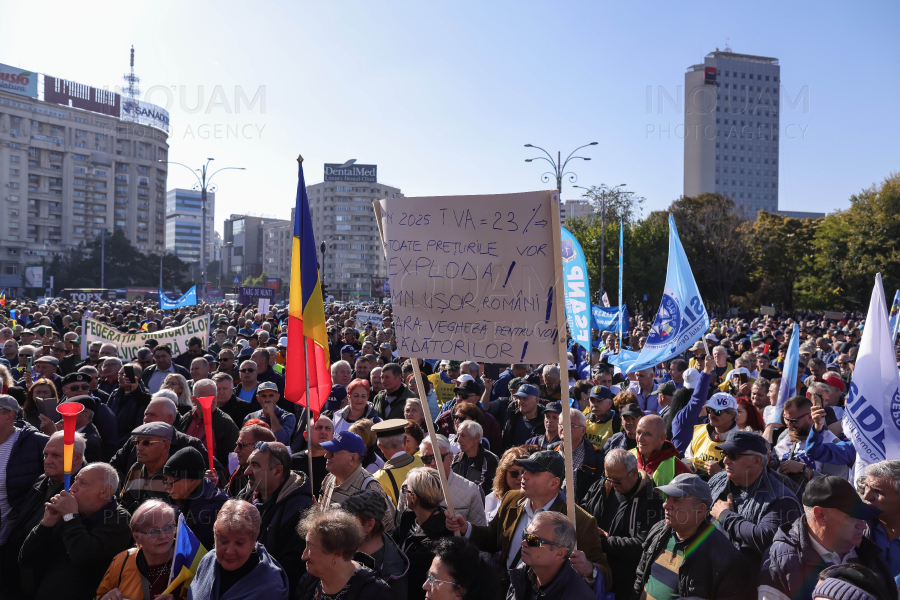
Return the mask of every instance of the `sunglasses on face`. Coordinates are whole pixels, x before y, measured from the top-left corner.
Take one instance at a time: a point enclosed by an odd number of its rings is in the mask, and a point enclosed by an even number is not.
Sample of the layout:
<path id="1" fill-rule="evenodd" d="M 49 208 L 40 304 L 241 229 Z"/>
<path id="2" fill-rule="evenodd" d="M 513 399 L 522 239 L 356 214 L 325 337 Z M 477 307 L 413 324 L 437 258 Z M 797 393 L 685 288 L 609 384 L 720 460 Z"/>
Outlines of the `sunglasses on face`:
<path id="1" fill-rule="evenodd" d="M 70 384 L 70 385 L 65 387 L 71 391 L 86 391 L 90 390 L 90 388 L 89 384 L 85 384 L 79 385 Z"/>
<path id="2" fill-rule="evenodd" d="M 726 457 L 731 461 L 735 461 L 744 456 L 752 456 L 751 454 L 743 453 L 737 453 L 724 451 L 723 453 L 724 457 Z"/>
<path id="3" fill-rule="evenodd" d="M 169 479 L 163 480 L 163 486 L 167 488 L 169 487 L 173 487 L 175 483 L 176 483 L 182 480 L 184 478 L 178 478 L 176 479 Z"/>
<path id="4" fill-rule="evenodd" d="M 720 416 L 724 414 L 725 414 L 728 409 L 720 409 L 722 410 L 714 409 L 708 409 L 710 413 L 716 416 Z"/>
<path id="5" fill-rule="evenodd" d="M 420 457 L 425 465 L 430 465 L 434 461 L 435 455 L 424 455 Z M 441 459 L 442 461 L 450 454 L 448 453 L 441 453 Z"/>
<path id="6" fill-rule="evenodd" d="M 549 541 L 542 538 L 534 534 L 528 533 L 523 530 L 522 539 L 528 547 L 539 548 L 545 545 L 560 547 L 562 546 L 554 542 Z"/>
<path id="7" fill-rule="evenodd" d="M 788 425 L 795 425 L 801 420 L 810 415 L 810 413 L 806 413 L 794 419 L 793 419 L 785 417 L 785 419 L 784 419 Z"/>
<path id="8" fill-rule="evenodd" d="M 235 446 L 237 451 L 241 451 L 246 447 L 250 446 L 254 446 L 255 442 L 236 442 Z"/>
<path id="9" fill-rule="evenodd" d="M 523 476 L 524 470 L 513 470 L 511 469 L 507 471 L 507 474 L 515 479 L 519 479 Z"/>
<path id="10" fill-rule="evenodd" d="M 148 447 L 154 444 L 163 442 L 163 440 L 137 440 L 135 445 L 139 446 Z"/>

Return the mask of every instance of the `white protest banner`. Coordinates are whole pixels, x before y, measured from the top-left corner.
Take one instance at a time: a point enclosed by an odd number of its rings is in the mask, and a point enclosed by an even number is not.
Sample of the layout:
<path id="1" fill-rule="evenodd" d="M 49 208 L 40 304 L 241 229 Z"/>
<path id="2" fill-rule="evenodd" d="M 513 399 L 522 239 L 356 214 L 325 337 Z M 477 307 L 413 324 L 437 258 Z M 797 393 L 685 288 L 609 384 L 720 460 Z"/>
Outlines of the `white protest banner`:
<path id="1" fill-rule="evenodd" d="M 258 313 L 265 315 L 269 312 L 270 299 L 266 298 L 260 298 L 258 305 Z"/>
<path id="2" fill-rule="evenodd" d="M 374 328 L 381 329 L 383 324 L 383 316 L 379 314 L 364 312 L 358 312 L 356 316 L 356 327 L 359 329 L 364 329 L 370 322 Z"/>
<path id="3" fill-rule="evenodd" d="M 152 332 L 128 333 L 123 333 L 105 323 L 85 317 L 82 322 L 82 359 L 86 359 L 89 347 L 93 342 L 110 343 L 117 345 L 117 357 L 124 360 L 132 360 L 136 355 L 139 349 L 143 348 L 146 341 L 152 339 L 157 340 L 160 345 L 168 345 L 175 356 L 188 350 L 188 340 L 193 337 L 199 337 L 205 350 L 208 345 L 208 314 L 184 322 L 181 326 Z"/>
<path id="4" fill-rule="evenodd" d="M 552 229 L 553 191 L 498 195 L 383 199 L 374 203 L 387 263 L 399 356 L 508 363 L 556 362 L 559 358 L 557 309 L 561 302 L 555 297 L 554 280 L 562 280 L 553 258 L 559 256 L 559 248 L 554 252 Z"/>

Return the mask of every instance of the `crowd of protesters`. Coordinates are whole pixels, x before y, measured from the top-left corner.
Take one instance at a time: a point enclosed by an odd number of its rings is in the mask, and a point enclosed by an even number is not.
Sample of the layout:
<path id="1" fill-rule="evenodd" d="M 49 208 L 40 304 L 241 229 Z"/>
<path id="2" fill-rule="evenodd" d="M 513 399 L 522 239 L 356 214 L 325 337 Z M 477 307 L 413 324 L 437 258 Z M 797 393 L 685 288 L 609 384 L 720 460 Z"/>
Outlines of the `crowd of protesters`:
<path id="1" fill-rule="evenodd" d="M 0 599 L 151 600 L 155 598 L 352 600 L 386 599 L 470 600 L 742 598 L 897 600 L 900 577 L 900 460 L 872 464 L 854 481 L 855 452 L 842 432 L 842 415 L 865 322 L 800 319 L 801 343 L 796 394 L 776 410 L 792 318 L 715 319 L 709 331 L 680 358 L 626 376 L 610 362 L 620 345 L 616 334 L 596 332 L 592 353 L 572 345 L 567 364 L 485 364 L 478 361 L 424 360 L 398 356 L 390 309 L 377 305 L 326 304 L 332 391 L 320 413 L 286 399 L 287 309 L 220 304 L 161 311 L 144 303 L 6 300 L 0 320 Z M 123 333 L 143 333 L 147 341 L 132 360 L 121 359 L 115 343 L 82 344 L 82 317 L 98 320 Z M 207 551 L 191 580 L 171 590 L 177 531 L 182 520 Z M 175 349 L 152 334 L 207 314 L 210 336 L 192 338 L 185 349 Z M 58 406 L 79 403 L 69 491 L 65 491 L 63 427 Z M 622 345 L 636 351 L 645 343 L 650 324 L 638 315 Z M 357 327 L 357 311 L 382 314 L 381 326 Z M 210 424 L 196 399 L 215 396 Z M 565 453 L 571 453 L 575 479 L 565 479 Z M 563 401 L 571 406 L 569 428 L 563 427 Z M 411 360 L 417 360 L 424 379 L 416 381 Z M 568 497 L 575 497 L 576 515 L 568 515 Z"/>

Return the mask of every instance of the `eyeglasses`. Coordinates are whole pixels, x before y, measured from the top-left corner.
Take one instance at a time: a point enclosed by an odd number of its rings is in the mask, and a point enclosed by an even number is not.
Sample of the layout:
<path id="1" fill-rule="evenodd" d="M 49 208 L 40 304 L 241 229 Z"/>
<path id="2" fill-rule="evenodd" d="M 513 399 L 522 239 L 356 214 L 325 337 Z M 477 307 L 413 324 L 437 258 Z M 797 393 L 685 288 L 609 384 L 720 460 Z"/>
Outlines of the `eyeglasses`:
<path id="1" fill-rule="evenodd" d="M 732 461 L 735 461 L 744 456 L 753 456 L 752 454 L 744 453 L 737 453 L 724 451 L 723 453 L 725 457 Z"/>
<path id="2" fill-rule="evenodd" d="M 528 533 L 525 531 L 523 531 L 522 536 L 522 540 L 525 541 L 526 545 L 530 547 L 534 547 L 539 548 L 545 545 L 549 545 L 559 547 L 564 547 L 559 544 L 544 539 L 534 534 Z"/>
<path id="3" fill-rule="evenodd" d="M 161 534 L 169 535 L 175 530 L 176 526 L 173 524 L 169 524 L 161 528 L 154 529 L 144 532 L 136 532 L 146 536 L 151 539 L 155 539 Z"/>
<path id="4" fill-rule="evenodd" d="M 135 445 L 140 446 L 147 447 L 153 444 L 159 443 L 163 443 L 163 440 L 137 440 Z"/>
<path id="5" fill-rule="evenodd" d="M 420 457 L 425 465 L 430 465 L 434 461 L 435 455 L 424 455 Z M 448 453 L 441 453 L 441 459 L 442 461 L 450 454 Z"/>
<path id="6" fill-rule="evenodd" d="M 236 450 L 240 451 L 244 449 L 245 447 L 250 446 L 254 446 L 255 442 L 236 442 L 235 447 L 236 445 Z"/>
<path id="7" fill-rule="evenodd" d="M 266 451 L 270 451 L 270 456 L 274 457 L 282 466 L 287 466 L 284 462 L 274 450 L 274 449 L 270 447 L 268 442 L 260 441 L 262 442 L 257 442 L 254 446 L 254 450 L 265 452 Z"/>
<path id="8" fill-rule="evenodd" d="M 402 484 L 401 487 L 401 493 L 405 495 L 408 494 L 416 494 L 410 490 L 406 484 Z"/>
<path id="9" fill-rule="evenodd" d="M 441 580 L 436 578 L 434 574 L 429 571 L 427 575 L 427 580 L 429 587 L 435 587 L 435 582 L 440 583 L 446 583 L 455 586 L 460 586 L 456 582 Z"/>
<path id="10" fill-rule="evenodd" d="M 467 417 L 463 415 L 454 415 L 452 419 L 455 422 L 461 422 L 467 420 Z"/>
<path id="11" fill-rule="evenodd" d="M 714 409 L 709 409 L 709 412 L 716 416 L 720 416 L 726 413 L 728 409 L 720 409 L 722 410 Z"/>
<path id="12" fill-rule="evenodd" d="M 79 385 L 69 384 L 71 385 L 65 386 L 67 390 L 74 391 L 86 391 L 90 390 L 90 384 L 85 384 Z"/>
<path id="13" fill-rule="evenodd" d="M 256 369 L 240 369 L 239 372 L 244 373 L 251 373 L 256 372 Z"/>
<path id="14" fill-rule="evenodd" d="M 785 417 L 784 419 L 788 425 L 794 425 L 804 418 L 810 415 L 810 413 L 804 413 L 804 414 L 799 416 L 799 417 L 793 419 Z"/>
<path id="15" fill-rule="evenodd" d="M 524 470 L 512 470 L 512 469 L 507 471 L 507 474 L 511 476 L 515 479 L 517 479 L 523 476 Z"/>
<path id="16" fill-rule="evenodd" d="M 182 480 L 184 478 L 177 478 L 179 479 L 174 479 L 168 480 L 170 479 L 163 480 L 163 486 L 166 487 L 173 487 L 175 483 L 176 483 Z"/>

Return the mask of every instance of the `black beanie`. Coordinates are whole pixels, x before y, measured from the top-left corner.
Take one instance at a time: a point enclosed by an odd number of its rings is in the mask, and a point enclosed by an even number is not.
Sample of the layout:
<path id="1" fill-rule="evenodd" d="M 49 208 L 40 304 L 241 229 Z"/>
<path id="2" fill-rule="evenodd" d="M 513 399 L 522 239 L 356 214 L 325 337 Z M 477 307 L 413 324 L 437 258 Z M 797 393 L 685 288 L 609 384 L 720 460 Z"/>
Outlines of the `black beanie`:
<path id="1" fill-rule="evenodd" d="M 208 466 L 201 453 L 193 447 L 185 447 L 175 453 L 168 459 L 163 468 L 163 474 L 170 477 L 190 479 L 203 479 Z"/>

